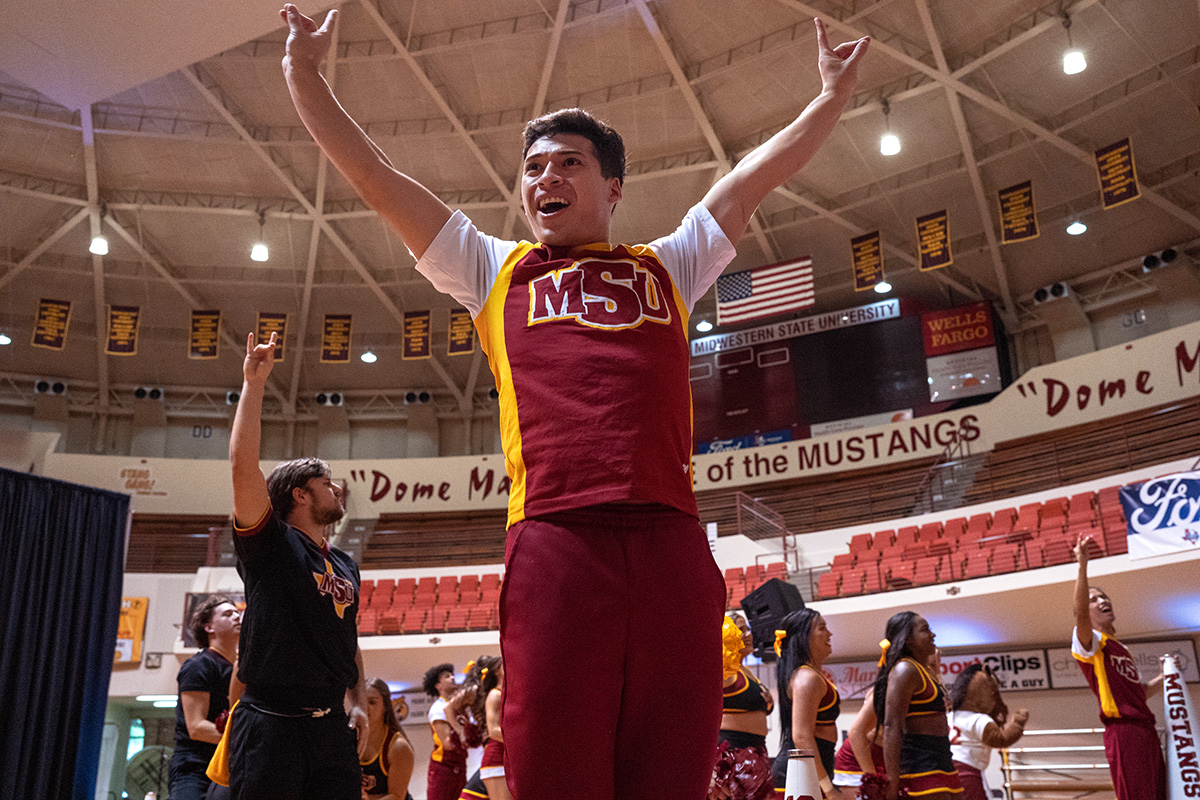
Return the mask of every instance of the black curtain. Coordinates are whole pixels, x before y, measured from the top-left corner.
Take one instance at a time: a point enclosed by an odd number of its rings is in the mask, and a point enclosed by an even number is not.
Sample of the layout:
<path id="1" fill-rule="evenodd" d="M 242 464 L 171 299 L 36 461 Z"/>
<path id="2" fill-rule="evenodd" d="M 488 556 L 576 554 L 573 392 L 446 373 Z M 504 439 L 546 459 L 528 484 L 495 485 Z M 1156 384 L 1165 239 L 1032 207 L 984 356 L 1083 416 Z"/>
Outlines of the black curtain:
<path id="1" fill-rule="evenodd" d="M 110 676 L 114 655 L 120 606 L 125 542 L 129 518 L 129 496 L 0 469 L 0 798 L 33 798 L 93 800 Z"/>

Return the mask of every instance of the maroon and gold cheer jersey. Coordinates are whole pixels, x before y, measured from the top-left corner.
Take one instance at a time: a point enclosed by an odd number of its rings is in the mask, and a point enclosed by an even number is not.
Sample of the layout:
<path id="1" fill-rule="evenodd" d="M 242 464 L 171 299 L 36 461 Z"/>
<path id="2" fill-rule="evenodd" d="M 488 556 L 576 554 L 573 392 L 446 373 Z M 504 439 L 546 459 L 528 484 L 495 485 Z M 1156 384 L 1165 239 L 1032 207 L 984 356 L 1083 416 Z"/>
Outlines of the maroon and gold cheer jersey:
<path id="1" fill-rule="evenodd" d="M 1089 685 L 1100 701 L 1101 707 L 1101 719 L 1106 725 L 1113 721 L 1124 720 L 1155 724 L 1155 717 L 1146 702 L 1146 696 L 1136 664 L 1127 648 L 1115 638 L 1099 631 L 1093 630 L 1093 650 L 1084 650 L 1079 641 L 1077 633 L 1072 633 L 1072 654 L 1079 665 Z"/>
<path id="2" fill-rule="evenodd" d="M 454 214 L 416 265 L 419 271 L 471 311 L 499 391 L 500 421 L 507 472 L 511 480 L 508 525 L 529 517 L 606 503 L 659 503 L 697 516 L 691 476 L 692 427 L 687 326 L 691 309 L 733 257 L 733 248 L 708 210 L 697 204 L 674 233 L 646 245 L 590 244 L 572 248 L 503 241 L 483 234 L 459 211 Z"/>

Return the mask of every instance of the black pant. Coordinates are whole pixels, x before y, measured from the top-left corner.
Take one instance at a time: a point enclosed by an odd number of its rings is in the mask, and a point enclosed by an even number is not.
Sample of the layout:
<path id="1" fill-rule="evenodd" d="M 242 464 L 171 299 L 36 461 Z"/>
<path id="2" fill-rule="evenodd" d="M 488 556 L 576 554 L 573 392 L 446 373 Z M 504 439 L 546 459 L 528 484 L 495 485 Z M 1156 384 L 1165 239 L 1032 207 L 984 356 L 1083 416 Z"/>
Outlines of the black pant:
<path id="1" fill-rule="evenodd" d="M 234 800 L 361 800 L 361 769 L 358 761 L 356 735 L 341 707 L 337 706 L 323 716 L 282 716 L 265 712 L 244 699 L 230 719 L 230 797 Z"/>

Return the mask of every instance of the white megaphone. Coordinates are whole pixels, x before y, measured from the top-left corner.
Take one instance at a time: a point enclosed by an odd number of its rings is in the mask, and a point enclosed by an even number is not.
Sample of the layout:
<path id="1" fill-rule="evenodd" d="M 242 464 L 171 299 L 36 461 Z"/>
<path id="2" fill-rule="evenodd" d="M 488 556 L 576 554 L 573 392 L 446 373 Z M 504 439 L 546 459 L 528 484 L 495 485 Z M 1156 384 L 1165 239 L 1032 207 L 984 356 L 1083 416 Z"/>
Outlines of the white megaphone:
<path id="1" fill-rule="evenodd" d="M 805 749 L 791 749 L 788 753 L 784 800 L 820 800 L 823 796 L 818 779 L 815 761 L 815 754 L 813 750 Z"/>
<path id="2" fill-rule="evenodd" d="M 1185 800 L 1194 794 L 1200 772 L 1196 768 L 1200 754 L 1196 734 L 1200 729 L 1200 723 L 1191 702 L 1188 688 L 1175 657 L 1168 654 L 1162 657 L 1163 677 L 1164 716 L 1166 721 L 1168 746 L 1167 751 L 1167 795 L 1170 800 Z"/>

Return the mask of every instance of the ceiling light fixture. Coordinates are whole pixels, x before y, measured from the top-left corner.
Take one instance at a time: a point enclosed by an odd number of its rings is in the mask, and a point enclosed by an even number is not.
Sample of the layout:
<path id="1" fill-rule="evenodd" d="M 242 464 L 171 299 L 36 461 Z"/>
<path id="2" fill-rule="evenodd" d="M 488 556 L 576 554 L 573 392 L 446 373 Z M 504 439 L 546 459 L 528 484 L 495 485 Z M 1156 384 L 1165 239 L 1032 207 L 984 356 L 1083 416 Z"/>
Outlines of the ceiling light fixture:
<path id="1" fill-rule="evenodd" d="M 100 206 L 100 212 L 99 221 L 97 224 L 97 235 L 93 237 L 89 246 L 89 252 L 94 255 L 101 256 L 107 255 L 109 251 L 109 246 L 107 240 L 99 231 L 100 226 L 106 214 L 106 205 L 102 203 Z"/>
<path id="2" fill-rule="evenodd" d="M 1080 235 L 1087 231 L 1087 226 L 1082 221 L 1076 220 L 1066 227 L 1066 231 L 1069 235 L 1076 236 Z"/>
<path id="3" fill-rule="evenodd" d="M 5 346 L 11 344 L 12 340 L 7 334 L 0 333 L 0 346 Z"/>
<path id="4" fill-rule="evenodd" d="M 893 289 L 892 285 L 886 281 L 881 281 L 873 286 L 874 292 L 881 294 L 885 294 Z"/>
<path id="5" fill-rule="evenodd" d="M 258 213 L 260 226 L 260 233 L 259 240 L 252 246 L 251 253 L 251 260 L 258 262 L 266 262 L 269 258 L 269 251 L 264 239 L 265 215 L 265 211 L 261 209 Z"/>
<path id="6" fill-rule="evenodd" d="M 368 350 L 362 353 L 360 357 L 361 360 L 366 363 L 375 363 L 378 359 L 377 355 L 372 352 Z"/>
<path id="7" fill-rule="evenodd" d="M 1070 30 L 1072 22 L 1070 15 L 1065 10 L 1062 14 L 1062 23 L 1067 32 L 1068 42 L 1068 49 L 1063 56 L 1063 70 L 1066 75 L 1073 75 L 1080 73 L 1086 69 L 1087 63 L 1083 52 L 1073 46 Z"/>
<path id="8" fill-rule="evenodd" d="M 696 325 L 696 331 L 704 333 L 712 330 L 714 326 L 710 321 L 706 320 L 700 320 Z"/>
<path id="9" fill-rule="evenodd" d="M 901 149 L 900 139 L 890 130 L 890 103 L 886 98 L 882 100 L 882 110 L 885 117 L 885 132 L 880 141 L 880 151 L 882 155 L 887 156 L 898 154 Z"/>

